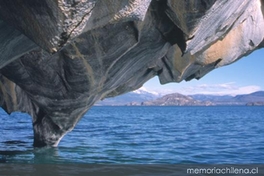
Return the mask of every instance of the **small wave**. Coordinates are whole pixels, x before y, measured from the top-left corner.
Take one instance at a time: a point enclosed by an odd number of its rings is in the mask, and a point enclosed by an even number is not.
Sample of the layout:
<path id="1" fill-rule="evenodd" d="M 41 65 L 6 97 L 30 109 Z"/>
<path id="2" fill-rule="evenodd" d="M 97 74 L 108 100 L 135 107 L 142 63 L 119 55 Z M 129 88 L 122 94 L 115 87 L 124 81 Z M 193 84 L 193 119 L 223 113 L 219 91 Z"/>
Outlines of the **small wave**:
<path id="1" fill-rule="evenodd" d="M 17 144 L 25 144 L 28 142 L 17 140 L 12 140 L 8 141 L 5 141 L 2 143 L 10 145 Z"/>

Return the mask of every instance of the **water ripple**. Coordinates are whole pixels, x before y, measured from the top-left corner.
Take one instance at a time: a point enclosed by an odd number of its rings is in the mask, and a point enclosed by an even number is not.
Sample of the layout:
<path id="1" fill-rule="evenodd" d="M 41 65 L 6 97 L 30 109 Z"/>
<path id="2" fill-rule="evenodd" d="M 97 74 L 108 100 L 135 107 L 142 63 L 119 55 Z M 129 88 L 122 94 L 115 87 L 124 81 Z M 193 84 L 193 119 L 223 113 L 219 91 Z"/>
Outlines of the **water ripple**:
<path id="1" fill-rule="evenodd" d="M 95 107 L 90 110 L 72 132 L 67 135 L 61 142 L 58 148 L 33 148 L 32 143 L 33 137 L 30 117 L 24 114 L 16 113 L 9 116 L 0 111 L 1 116 L 0 120 L 3 125 L 0 126 L 0 163 L 124 163 L 192 163 L 230 163 L 234 164 L 253 163 L 263 163 L 264 153 L 263 145 L 264 141 L 263 135 L 264 131 L 264 108 L 262 107 Z"/>

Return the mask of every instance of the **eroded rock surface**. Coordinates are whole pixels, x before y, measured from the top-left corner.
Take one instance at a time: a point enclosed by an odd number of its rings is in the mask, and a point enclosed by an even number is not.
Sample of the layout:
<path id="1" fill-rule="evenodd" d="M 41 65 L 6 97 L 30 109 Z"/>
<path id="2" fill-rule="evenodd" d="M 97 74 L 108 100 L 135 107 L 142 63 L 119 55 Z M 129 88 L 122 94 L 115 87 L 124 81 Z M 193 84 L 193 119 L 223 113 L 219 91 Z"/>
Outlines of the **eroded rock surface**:
<path id="1" fill-rule="evenodd" d="M 235 1 L 231 0 L 189 0 L 185 1 L 163 0 L 121 0 L 117 1 L 105 0 L 35 0 L 21 1 L 0 1 L 0 55 L 0 104 L 7 112 L 20 111 L 29 113 L 32 117 L 34 132 L 34 146 L 57 146 L 60 140 L 65 134 L 73 129 L 76 124 L 94 103 L 101 99 L 119 95 L 137 89 L 148 80 L 155 76 L 159 77 L 162 84 L 170 82 L 179 82 L 183 80 L 199 79 L 207 73 L 214 69 L 231 63 L 259 48 L 263 47 L 264 29 L 262 0 L 254 0 Z"/>

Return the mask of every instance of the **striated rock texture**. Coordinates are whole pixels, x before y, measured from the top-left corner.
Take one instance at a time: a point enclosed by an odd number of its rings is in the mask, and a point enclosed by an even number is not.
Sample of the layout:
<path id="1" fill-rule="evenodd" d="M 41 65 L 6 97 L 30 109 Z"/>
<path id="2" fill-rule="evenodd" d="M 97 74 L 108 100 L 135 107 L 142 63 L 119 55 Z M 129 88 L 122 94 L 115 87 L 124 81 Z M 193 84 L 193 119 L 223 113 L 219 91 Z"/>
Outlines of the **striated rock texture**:
<path id="1" fill-rule="evenodd" d="M 29 113 L 32 117 L 34 132 L 34 146 L 57 146 L 60 140 L 67 132 L 71 131 L 87 110 L 97 101 L 104 98 L 111 97 L 131 91 L 141 87 L 143 83 L 155 76 L 159 77 L 161 83 L 178 82 L 185 80 L 198 79 L 215 68 L 229 64 L 259 48 L 264 46 L 263 0 L 245 0 L 241 1 L 227 0 L 118 0 L 29 0 L 25 1 L 17 0 L 8 1 L 4 0 L 0 2 L 0 104 L 7 112 L 20 111 Z"/>

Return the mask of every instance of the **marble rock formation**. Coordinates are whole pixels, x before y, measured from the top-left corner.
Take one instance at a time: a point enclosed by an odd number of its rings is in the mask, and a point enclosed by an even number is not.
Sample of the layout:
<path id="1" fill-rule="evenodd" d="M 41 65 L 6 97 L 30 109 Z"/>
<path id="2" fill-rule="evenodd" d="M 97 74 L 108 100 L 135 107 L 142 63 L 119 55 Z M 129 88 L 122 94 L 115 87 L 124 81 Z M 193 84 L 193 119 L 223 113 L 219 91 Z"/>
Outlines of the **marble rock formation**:
<path id="1" fill-rule="evenodd" d="M 120 0 L 27 0 L 1 0 L 0 8 L 0 105 L 8 114 L 15 111 L 28 112 L 32 117 L 34 136 L 34 146 L 57 146 L 62 137 L 74 128 L 76 124 L 94 103 L 98 100 L 119 95 L 137 89 L 154 76 L 158 76 L 162 84 L 200 78 L 215 68 L 229 64 L 259 48 L 263 47 L 264 28 L 263 13 L 263 1 L 258 0 Z"/>

